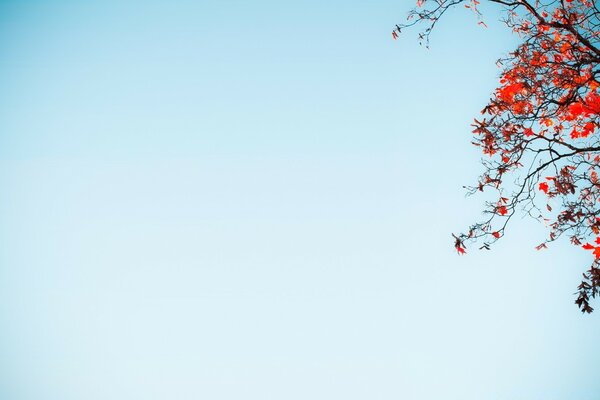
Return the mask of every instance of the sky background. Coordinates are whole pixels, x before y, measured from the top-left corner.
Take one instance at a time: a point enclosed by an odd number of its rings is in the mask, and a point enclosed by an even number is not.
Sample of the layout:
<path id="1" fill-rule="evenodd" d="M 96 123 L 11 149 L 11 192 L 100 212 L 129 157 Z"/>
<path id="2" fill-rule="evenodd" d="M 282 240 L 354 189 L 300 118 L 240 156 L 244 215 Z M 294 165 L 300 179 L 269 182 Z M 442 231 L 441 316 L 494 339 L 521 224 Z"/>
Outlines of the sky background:
<path id="1" fill-rule="evenodd" d="M 251 399 L 419 399 L 597 399 L 600 314 L 582 316 L 573 303 L 575 289 L 591 260 L 588 253 L 562 242 L 541 253 L 534 250 L 548 231 L 529 219 L 515 220 L 505 238 L 489 253 L 469 248 L 467 256 L 457 257 L 450 237 L 479 218 L 484 197 L 464 198 L 463 185 L 473 183 L 481 169 L 478 150 L 470 145 L 470 124 L 496 86 L 499 71 L 494 62 L 518 41 L 497 21 L 498 9 L 484 7 L 488 29 L 480 28 L 468 10 L 458 9 L 438 24 L 430 50 L 417 46 L 416 29 L 392 42 L 391 27 L 403 20 L 413 1 L 102 1 L 2 0 L 0 10 L 0 398 L 10 400 Z"/>

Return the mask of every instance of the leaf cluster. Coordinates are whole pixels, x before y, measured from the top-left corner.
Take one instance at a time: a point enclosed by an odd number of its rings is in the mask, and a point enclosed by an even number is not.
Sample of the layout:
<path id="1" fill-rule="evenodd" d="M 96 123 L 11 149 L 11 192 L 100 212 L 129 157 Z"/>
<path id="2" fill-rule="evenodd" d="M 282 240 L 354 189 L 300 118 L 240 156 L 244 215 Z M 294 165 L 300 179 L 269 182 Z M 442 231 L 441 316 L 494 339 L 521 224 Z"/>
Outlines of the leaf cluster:
<path id="1" fill-rule="evenodd" d="M 525 213 L 549 226 L 549 235 L 536 249 L 545 248 L 551 242 L 565 236 L 575 245 L 592 252 L 593 262 L 579 287 L 576 303 L 582 312 L 591 313 L 590 300 L 600 293 L 600 182 L 598 175 L 600 168 L 600 11 L 593 1 L 585 0 L 516 1 L 487 0 L 503 6 L 503 23 L 522 39 L 517 48 L 497 63 L 502 70 L 498 86 L 479 116 L 473 122 L 473 144 L 481 149 L 483 172 L 475 184 L 466 188 L 470 194 L 491 190 L 497 200 L 485 204 L 484 219 L 470 226 L 466 232 L 454 235 L 454 244 L 459 254 L 465 253 L 468 243 L 479 242 L 481 248 L 487 249 L 503 236 L 510 221 L 517 213 Z M 419 36 L 422 43 L 428 46 L 430 34 L 439 20 L 451 7 L 464 6 L 474 12 L 480 24 L 484 24 L 477 0 L 419 0 L 404 25 L 397 25 L 393 33 L 394 39 L 405 28 L 418 24 L 426 26 Z"/>

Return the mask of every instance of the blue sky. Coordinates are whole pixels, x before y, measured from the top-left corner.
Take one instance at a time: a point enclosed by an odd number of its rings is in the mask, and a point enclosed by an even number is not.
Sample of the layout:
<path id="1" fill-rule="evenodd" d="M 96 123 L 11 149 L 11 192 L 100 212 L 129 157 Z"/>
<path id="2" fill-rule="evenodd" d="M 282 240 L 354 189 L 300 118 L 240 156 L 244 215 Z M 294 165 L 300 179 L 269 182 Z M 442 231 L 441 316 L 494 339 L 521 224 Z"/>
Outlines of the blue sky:
<path id="1" fill-rule="evenodd" d="M 573 304 L 573 294 L 590 255 L 562 242 L 541 253 L 532 248 L 544 239 L 545 227 L 527 219 L 516 220 L 507 236 L 491 252 L 470 251 L 464 258 L 454 254 L 450 235 L 477 219 L 484 198 L 465 198 L 462 186 L 473 182 L 480 170 L 478 150 L 470 145 L 470 124 L 494 89 L 499 71 L 494 62 L 517 42 L 498 22 L 495 8 L 485 9 L 490 29 L 482 29 L 465 9 L 452 13 L 437 27 L 430 51 L 418 46 L 413 30 L 394 43 L 390 32 L 413 4 L 408 1 L 355 2 L 193 1 L 4 1 L 0 2 L 0 368 L 0 397 L 13 400 L 176 399 L 594 399 L 600 390 L 596 372 L 598 315 L 581 316 Z"/>

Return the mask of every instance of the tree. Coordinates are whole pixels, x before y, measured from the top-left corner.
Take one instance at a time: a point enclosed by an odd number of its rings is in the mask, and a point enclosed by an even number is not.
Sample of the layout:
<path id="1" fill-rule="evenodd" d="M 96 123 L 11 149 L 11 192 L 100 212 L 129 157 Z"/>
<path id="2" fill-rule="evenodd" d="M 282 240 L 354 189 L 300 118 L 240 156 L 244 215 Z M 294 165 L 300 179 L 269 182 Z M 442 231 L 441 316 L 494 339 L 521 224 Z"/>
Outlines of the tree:
<path id="1" fill-rule="evenodd" d="M 590 0 L 486 0 L 503 7 L 503 22 L 520 37 L 520 43 L 516 49 L 498 62 L 502 69 L 499 84 L 479 118 L 474 119 L 473 144 L 479 147 L 484 155 L 482 162 L 484 170 L 475 185 L 467 188 L 470 194 L 492 190 L 496 201 L 485 203 L 483 220 L 472 225 L 466 232 L 454 236 L 454 245 L 459 254 L 465 253 L 467 244 L 478 241 L 485 250 L 503 236 L 512 217 L 518 212 L 523 212 L 549 225 L 549 236 L 537 247 L 538 251 L 561 237 L 568 237 L 571 243 L 589 252 L 593 260 L 590 268 L 584 273 L 575 302 L 583 313 L 591 313 L 590 299 L 600 296 L 600 178 L 600 117 L 600 9 Z M 452 7 L 463 6 L 474 12 L 480 25 L 485 25 L 476 0 L 417 0 L 417 6 L 409 13 L 408 24 L 397 25 L 392 34 L 394 40 L 404 28 L 419 24 L 426 26 L 419 36 L 421 43 L 428 45 L 430 33 L 442 16 Z"/>

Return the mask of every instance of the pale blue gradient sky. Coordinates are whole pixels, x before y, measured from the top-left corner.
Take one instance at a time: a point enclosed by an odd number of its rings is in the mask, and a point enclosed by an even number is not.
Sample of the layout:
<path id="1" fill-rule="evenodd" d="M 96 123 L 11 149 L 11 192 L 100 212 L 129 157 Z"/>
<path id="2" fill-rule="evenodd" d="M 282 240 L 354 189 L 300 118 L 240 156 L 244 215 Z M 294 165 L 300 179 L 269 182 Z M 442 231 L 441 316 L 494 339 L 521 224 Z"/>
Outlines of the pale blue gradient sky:
<path id="1" fill-rule="evenodd" d="M 477 218 L 483 198 L 465 199 L 462 185 L 472 183 L 480 170 L 478 151 L 470 145 L 470 123 L 492 92 L 499 72 L 494 63 L 517 40 L 498 23 L 493 9 L 487 9 L 489 29 L 478 28 L 471 14 L 460 9 L 439 24 L 429 51 L 418 46 L 413 32 L 393 43 L 390 29 L 403 18 L 413 1 L 347 2 L 203 1 L 3 1 L 0 7 L 0 398 L 9 400 L 252 399 L 463 399 L 596 399 L 600 389 L 597 367 L 600 313 L 582 317 L 572 303 L 581 272 L 590 261 L 586 253 L 563 243 L 539 253 L 532 248 L 544 238 L 545 228 L 529 220 L 516 221 L 509 234 L 493 251 L 456 256 L 449 236 Z"/>

